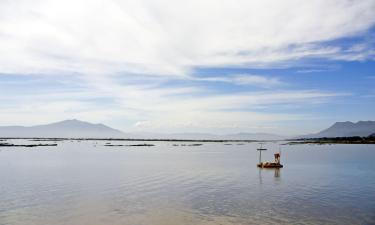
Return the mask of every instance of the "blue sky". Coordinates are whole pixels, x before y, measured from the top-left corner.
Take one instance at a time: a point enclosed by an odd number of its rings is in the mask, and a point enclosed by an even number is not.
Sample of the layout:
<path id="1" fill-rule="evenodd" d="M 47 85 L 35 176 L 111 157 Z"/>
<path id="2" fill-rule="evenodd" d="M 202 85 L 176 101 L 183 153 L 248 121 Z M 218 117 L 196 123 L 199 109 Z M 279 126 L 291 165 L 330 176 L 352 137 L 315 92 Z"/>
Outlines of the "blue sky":
<path id="1" fill-rule="evenodd" d="M 375 17 L 375 0 L 356 1 L 336 0 L 307 2 L 302 5 L 297 1 L 201 1 L 121 1 L 111 0 L 77 1 L 38 0 L 32 3 L 21 1 L 0 1 L 0 125 L 36 125 L 74 118 L 97 123 L 104 123 L 124 131 L 135 132 L 209 132 L 213 133 L 264 132 L 291 135 L 315 132 L 325 128 L 337 121 L 375 120 Z"/>

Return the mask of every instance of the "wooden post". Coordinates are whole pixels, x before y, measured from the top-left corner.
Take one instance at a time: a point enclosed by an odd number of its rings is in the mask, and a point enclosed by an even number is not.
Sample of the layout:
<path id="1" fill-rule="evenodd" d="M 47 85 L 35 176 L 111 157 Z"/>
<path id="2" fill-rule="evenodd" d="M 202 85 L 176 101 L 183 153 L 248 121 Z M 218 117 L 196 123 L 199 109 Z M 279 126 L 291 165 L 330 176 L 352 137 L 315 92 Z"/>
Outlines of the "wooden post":
<path id="1" fill-rule="evenodd" d="M 267 150 L 266 148 L 262 148 L 262 142 L 260 148 L 256 149 L 259 151 L 259 163 L 260 165 L 262 161 L 261 160 L 261 152 Z"/>

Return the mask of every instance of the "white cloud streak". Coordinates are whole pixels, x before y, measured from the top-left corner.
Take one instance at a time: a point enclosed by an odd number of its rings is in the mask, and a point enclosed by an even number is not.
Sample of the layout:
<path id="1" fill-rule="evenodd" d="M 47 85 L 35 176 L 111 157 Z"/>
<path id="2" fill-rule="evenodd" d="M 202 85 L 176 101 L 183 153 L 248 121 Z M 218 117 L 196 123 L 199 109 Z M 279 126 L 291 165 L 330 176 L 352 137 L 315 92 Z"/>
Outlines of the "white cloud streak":
<path id="1" fill-rule="evenodd" d="M 220 82 L 233 84 L 238 85 L 256 86 L 268 88 L 278 86 L 280 86 L 286 84 L 282 82 L 279 78 L 275 77 L 268 77 L 259 75 L 243 74 L 239 74 L 237 75 L 231 75 L 215 77 L 194 77 L 192 76 L 188 78 L 187 79 L 195 81 L 214 82 Z"/>
<path id="2" fill-rule="evenodd" d="M 280 1 L 251 1 L 209 0 L 201 1 L 139 0 L 135 1 L 97 0 L 88 1 L 80 0 L 41 0 L 31 1 L 16 0 L 0 2 L 0 73 L 54 73 L 58 72 L 91 74 L 111 74 L 119 72 L 132 72 L 147 74 L 164 74 L 185 75 L 193 68 L 199 66 L 237 66 L 270 64 L 310 57 L 324 57 L 348 60 L 367 59 L 372 53 L 364 54 L 353 49 L 348 52 L 335 45 L 327 46 L 318 43 L 359 34 L 374 25 L 375 1 L 371 0 L 356 1 L 342 0 L 321 0 L 302 2 L 296 0 Z"/>
<path id="3" fill-rule="evenodd" d="M 327 100 L 350 95 L 346 93 L 339 93 L 323 92 L 316 90 L 279 91 L 247 92 L 239 92 L 227 94 L 220 94 L 212 95 L 207 91 L 195 88 L 157 88 L 150 86 L 125 86 L 113 83 L 106 83 L 102 79 L 98 88 L 79 91 L 67 91 L 61 90 L 47 95 L 42 91 L 32 94 L 28 93 L 9 96 L 0 96 L 5 108 L 1 108 L 0 113 L 3 123 L 12 124 L 24 124 L 29 125 L 48 122 L 70 118 L 83 118 L 90 121 L 99 122 L 104 122 L 127 131 L 134 125 L 134 130 L 165 131 L 191 129 L 197 130 L 208 129 L 228 129 L 247 130 L 251 127 L 262 126 L 266 123 L 281 121 L 306 120 L 313 116 L 295 112 L 278 112 L 277 108 L 293 108 L 297 106 L 302 107 L 307 105 L 320 104 Z M 95 101 L 101 98 L 112 99 L 112 103 L 103 104 Z M 123 121 L 115 124 L 114 121 Z M 6 100 L 12 102 L 7 104 Z"/>
<path id="4" fill-rule="evenodd" d="M 281 87 L 285 84 L 280 78 L 253 74 L 232 74 L 227 76 L 199 77 L 193 72 L 196 68 L 223 67 L 260 67 L 286 64 L 303 59 L 316 58 L 347 60 L 362 60 L 373 59 L 374 50 L 362 43 L 345 48 L 337 44 L 327 42 L 341 38 L 359 36 L 367 31 L 375 22 L 375 0 L 325 0 L 303 1 L 291 0 L 280 1 L 216 0 L 193 0 L 189 1 L 173 0 L 47 0 L 6 0 L 0 2 L 0 73 L 35 75 L 66 75 L 73 76 L 85 84 L 80 91 L 64 90 L 54 92 L 0 96 L 3 101 L 12 102 L 0 109 L 1 123 L 21 122 L 25 124 L 76 117 L 101 122 L 120 120 L 126 116 L 128 123 L 140 121 L 137 126 L 164 130 L 170 127 L 247 127 L 262 126 L 259 121 L 280 121 L 307 118 L 308 115 L 293 113 L 278 113 L 274 106 L 283 105 L 304 105 L 323 102 L 347 94 L 313 90 L 299 90 L 293 91 L 271 90 L 263 92 L 237 92 L 226 94 L 210 94 L 210 90 L 192 86 L 176 87 L 163 87 L 158 81 L 133 84 L 121 84 L 119 77 L 125 80 L 136 74 L 174 79 L 208 82 L 223 82 L 229 84 L 255 86 L 264 88 Z M 111 107 L 91 100 L 107 97 L 113 101 Z M 256 112 L 260 108 L 274 108 L 267 112 Z M 125 123 L 119 128 L 127 128 Z"/>

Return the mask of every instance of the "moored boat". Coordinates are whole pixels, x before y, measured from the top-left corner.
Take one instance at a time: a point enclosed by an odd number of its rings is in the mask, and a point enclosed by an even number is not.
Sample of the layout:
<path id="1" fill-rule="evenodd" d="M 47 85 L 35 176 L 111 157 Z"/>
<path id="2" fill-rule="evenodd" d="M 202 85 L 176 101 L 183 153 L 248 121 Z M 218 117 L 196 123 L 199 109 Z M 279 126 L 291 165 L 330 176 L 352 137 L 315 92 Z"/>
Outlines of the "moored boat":
<path id="1" fill-rule="evenodd" d="M 261 151 L 263 150 L 267 150 L 265 149 L 259 148 L 261 149 L 256 149 L 260 152 L 259 163 L 258 162 L 257 167 L 264 168 L 282 168 L 283 166 L 280 162 L 280 158 L 281 154 L 280 153 L 276 153 L 274 154 L 275 160 L 274 162 L 261 162 Z"/>
<path id="2" fill-rule="evenodd" d="M 259 167 L 262 168 L 282 168 L 283 166 L 282 164 L 273 162 L 262 162 L 256 165 Z"/>

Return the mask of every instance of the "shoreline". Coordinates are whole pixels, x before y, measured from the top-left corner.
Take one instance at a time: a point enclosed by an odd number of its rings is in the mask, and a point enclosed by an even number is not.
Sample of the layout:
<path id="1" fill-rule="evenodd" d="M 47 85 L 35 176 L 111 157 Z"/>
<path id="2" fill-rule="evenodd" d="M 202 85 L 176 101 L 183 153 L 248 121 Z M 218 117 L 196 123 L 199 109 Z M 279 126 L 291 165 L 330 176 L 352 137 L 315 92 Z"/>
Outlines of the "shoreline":
<path id="1" fill-rule="evenodd" d="M 290 142 L 288 142 L 282 145 L 288 145 L 307 144 L 316 144 L 320 145 L 329 144 L 375 144 L 375 137 L 360 137 L 356 136 L 354 137 L 344 137 L 324 138 L 320 138 L 302 139 L 298 139 L 286 140 Z"/>
<path id="2" fill-rule="evenodd" d="M 151 139 L 143 138 L 50 138 L 28 137 L 0 137 L 0 140 L 15 140 L 20 139 L 18 140 L 40 141 L 146 141 L 155 142 L 159 141 L 166 142 L 245 142 L 249 143 L 254 142 L 268 142 L 285 141 L 283 140 L 239 140 L 221 139 L 223 140 L 217 139 L 165 139 L 149 138 Z"/>

